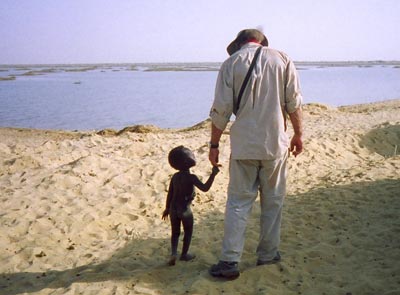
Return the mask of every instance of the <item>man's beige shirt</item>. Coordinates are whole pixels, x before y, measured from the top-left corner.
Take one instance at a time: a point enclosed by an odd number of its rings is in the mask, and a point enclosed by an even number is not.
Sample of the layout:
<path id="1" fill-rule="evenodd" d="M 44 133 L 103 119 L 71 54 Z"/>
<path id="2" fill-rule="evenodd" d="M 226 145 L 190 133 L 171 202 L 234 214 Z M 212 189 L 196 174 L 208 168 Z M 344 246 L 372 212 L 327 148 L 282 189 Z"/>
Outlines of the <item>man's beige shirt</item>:
<path id="1" fill-rule="evenodd" d="M 302 98 L 297 71 L 293 63 L 285 53 L 267 47 L 263 47 L 241 100 L 240 106 L 230 130 L 231 148 L 231 159 L 253 159 L 262 160 L 275 159 L 283 155 L 289 147 L 289 140 L 286 130 L 286 115 L 293 112 L 301 106 Z M 211 109 L 210 116 L 214 125 L 221 130 L 225 129 L 236 107 L 237 97 L 256 50 L 260 45 L 256 43 L 248 43 L 226 60 L 221 66 L 216 85 L 214 102 Z"/>

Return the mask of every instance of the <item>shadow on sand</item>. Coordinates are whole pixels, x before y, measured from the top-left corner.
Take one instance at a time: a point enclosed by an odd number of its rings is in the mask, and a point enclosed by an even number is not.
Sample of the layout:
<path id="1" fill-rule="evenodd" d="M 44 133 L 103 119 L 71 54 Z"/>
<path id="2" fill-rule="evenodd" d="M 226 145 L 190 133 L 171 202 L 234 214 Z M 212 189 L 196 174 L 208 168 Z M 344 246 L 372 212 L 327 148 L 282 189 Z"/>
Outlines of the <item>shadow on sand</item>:
<path id="1" fill-rule="evenodd" d="M 379 269 L 379 263 L 397 263 L 400 258 L 399 252 L 400 242 L 400 225 L 398 217 L 400 210 L 400 179 L 387 179 L 373 182 L 361 182 L 348 185 L 314 189 L 300 195 L 287 197 L 284 213 L 284 221 L 282 231 L 282 250 L 284 257 L 282 264 L 285 268 L 299 262 L 299 247 L 309 248 L 318 251 L 318 245 L 329 245 L 338 251 L 336 255 L 348 255 L 348 252 L 366 251 L 370 258 L 354 258 L 362 260 L 350 264 L 340 265 L 340 259 L 336 259 L 336 263 L 326 263 L 309 270 L 315 277 L 319 271 L 330 273 L 343 269 L 343 280 L 347 271 L 356 271 L 367 280 L 387 280 L 388 286 L 397 285 L 398 273 L 396 278 Z M 147 239 L 131 240 L 111 257 L 100 263 L 84 265 L 79 267 L 63 270 L 50 270 L 43 272 L 21 272 L 0 274 L 0 294 L 13 295 L 23 293 L 37 292 L 46 288 L 55 289 L 62 288 L 66 289 L 75 283 L 87 282 L 124 281 L 133 288 L 136 283 L 144 284 L 156 292 L 170 294 L 178 271 L 188 290 L 195 281 L 201 278 L 208 280 L 212 284 L 217 281 L 210 277 L 207 272 L 211 260 L 217 259 L 220 248 L 221 235 L 215 231 L 222 231 L 222 214 L 217 210 L 200 215 L 195 213 L 196 220 L 195 231 L 201 231 L 203 236 L 211 238 L 206 247 L 201 239 L 194 239 L 192 245 L 195 251 L 201 248 L 204 253 L 211 253 L 208 257 L 198 257 L 194 262 L 182 263 L 173 268 L 166 266 L 166 254 L 169 247 L 169 241 L 165 239 Z M 244 273 L 254 261 L 254 245 L 247 243 L 241 268 Z M 253 212 L 249 222 L 247 236 L 254 235 L 252 230 L 258 227 L 258 212 Z M 372 275 L 361 270 L 364 263 L 372 263 L 374 258 L 378 268 Z M 240 282 L 240 278 L 233 284 L 237 284 L 237 290 L 253 295 L 250 285 Z M 143 253 L 143 249 L 152 249 L 153 256 Z M 352 241 L 352 237 L 359 235 L 357 240 Z M 309 256 L 316 255 L 310 251 Z M 303 273 L 304 278 L 310 274 Z M 325 286 L 329 291 L 329 283 Z M 255 240 L 259 237 L 250 237 Z M 381 271 L 381 275 L 375 275 Z"/>
<path id="2" fill-rule="evenodd" d="M 393 125 L 385 124 L 378 128 L 374 129 L 369 132 L 362 137 L 360 141 L 360 145 L 366 147 L 370 150 L 379 154 L 385 157 L 390 157 L 395 156 L 400 154 L 400 125 Z"/>

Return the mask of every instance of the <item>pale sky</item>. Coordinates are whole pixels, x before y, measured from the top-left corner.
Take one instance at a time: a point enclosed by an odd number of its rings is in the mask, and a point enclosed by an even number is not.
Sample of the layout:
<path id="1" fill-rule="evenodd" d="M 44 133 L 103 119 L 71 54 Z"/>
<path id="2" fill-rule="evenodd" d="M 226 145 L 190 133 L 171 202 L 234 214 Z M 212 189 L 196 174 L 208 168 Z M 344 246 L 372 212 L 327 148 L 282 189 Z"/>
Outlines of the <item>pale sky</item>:
<path id="1" fill-rule="evenodd" d="M 221 62 L 227 58 L 226 47 L 242 28 L 262 28 L 270 43 L 270 47 L 284 51 L 295 61 L 400 60 L 400 0 L 217 0 L 0 0 L 0 64 L 109 63 L 168 62 Z"/>

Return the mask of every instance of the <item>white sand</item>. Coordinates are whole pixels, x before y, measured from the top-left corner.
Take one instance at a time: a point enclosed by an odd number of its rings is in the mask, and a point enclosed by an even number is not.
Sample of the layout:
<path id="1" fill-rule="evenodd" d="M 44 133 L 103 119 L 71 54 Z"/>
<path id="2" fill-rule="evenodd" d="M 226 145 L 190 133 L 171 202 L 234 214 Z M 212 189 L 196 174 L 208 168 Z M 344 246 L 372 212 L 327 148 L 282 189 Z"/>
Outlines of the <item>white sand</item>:
<path id="1" fill-rule="evenodd" d="M 195 227 L 191 250 L 198 256 L 194 261 L 177 263 L 173 268 L 166 265 L 169 253 L 170 225 L 161 219 L 170 177 L 175 171 L 168 165 L 167 154 L 171 148 L 183 144 L 194 151 L 199 163 L 192 171 L 205 180 L 211 169 L 208 159 L 209 122 L 184 130 L 163 130 L 142 127 L 113 136 L 110 131 L 101 136 L 93 132 L 81 133 L 2 128 L 0 135 L 0 294 L 286 294 L 382 294 L 389 295 L 400 294 L 400 103 L 400 99 L 376 104 L 334 108 L 318 105 L 305 105 L 305 152 L 297 158 L 290 157 L 289 191 L 285 204 L 281 243 L 282 262 L 276 265 L 255 267 L 259 208 L 257 203 L 248 224 L 245 250 L 240 265 L 241 277 L 234 281 L 224 281 L 210 277 L 207 269 L 216 262 L 220 251 L 228 175 L 229 135 L 223 135 L 220 162 L 224 165 L 208 193 L 198 192 L 193 205 Z"/>

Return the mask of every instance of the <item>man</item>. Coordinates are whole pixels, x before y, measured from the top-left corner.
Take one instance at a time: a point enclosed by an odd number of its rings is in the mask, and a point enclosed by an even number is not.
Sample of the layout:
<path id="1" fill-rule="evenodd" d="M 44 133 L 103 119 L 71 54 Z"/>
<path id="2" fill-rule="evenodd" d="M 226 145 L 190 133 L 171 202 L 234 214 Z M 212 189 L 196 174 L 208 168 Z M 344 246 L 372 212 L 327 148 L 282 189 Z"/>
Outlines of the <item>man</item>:
<path id="1" fill-rule="evenodd" d="M 210 275 L 236 279 L 240 275 L 238 265 L 243 251 L 246 225 L 251 209 L 259 190 L 261 207 L 259 244 L 256 252 L 258 257 L 257 266 L 275 263 L 281 260 L 279 250 L 281 218 L 284 197 L 286 193 L 287 159 L 290 151 L 295 157 L 302 152 L 302 114 L 301 107 L 302 97 L 297 72 L 293 63 L 285 53 L 268 48 L 268 40 L 259 30 L 248 29 L 240 32 L 235 40 L 226 48 L 230 56 L 221 66 L 216 84 L 215 97 L 210 114 L 212 125 L 209 158 L 212 165 L 218 166 L 219 142 L 222 134 L 233 113 L 237 116 L 230 129 L 231 155 L 229 166 L 230 178 L 228 188 L 228 195 L 225 212 L 224 231 L 220 261 L 209 269 Z M 238 95 L 256 51 L 261 46 L 261 50 L 256 60 L 240 102 L 238 102 Z M 290 142 L 286 130 L 286 119 L 288 115 L 294 130 L 294 134 Z"/>

